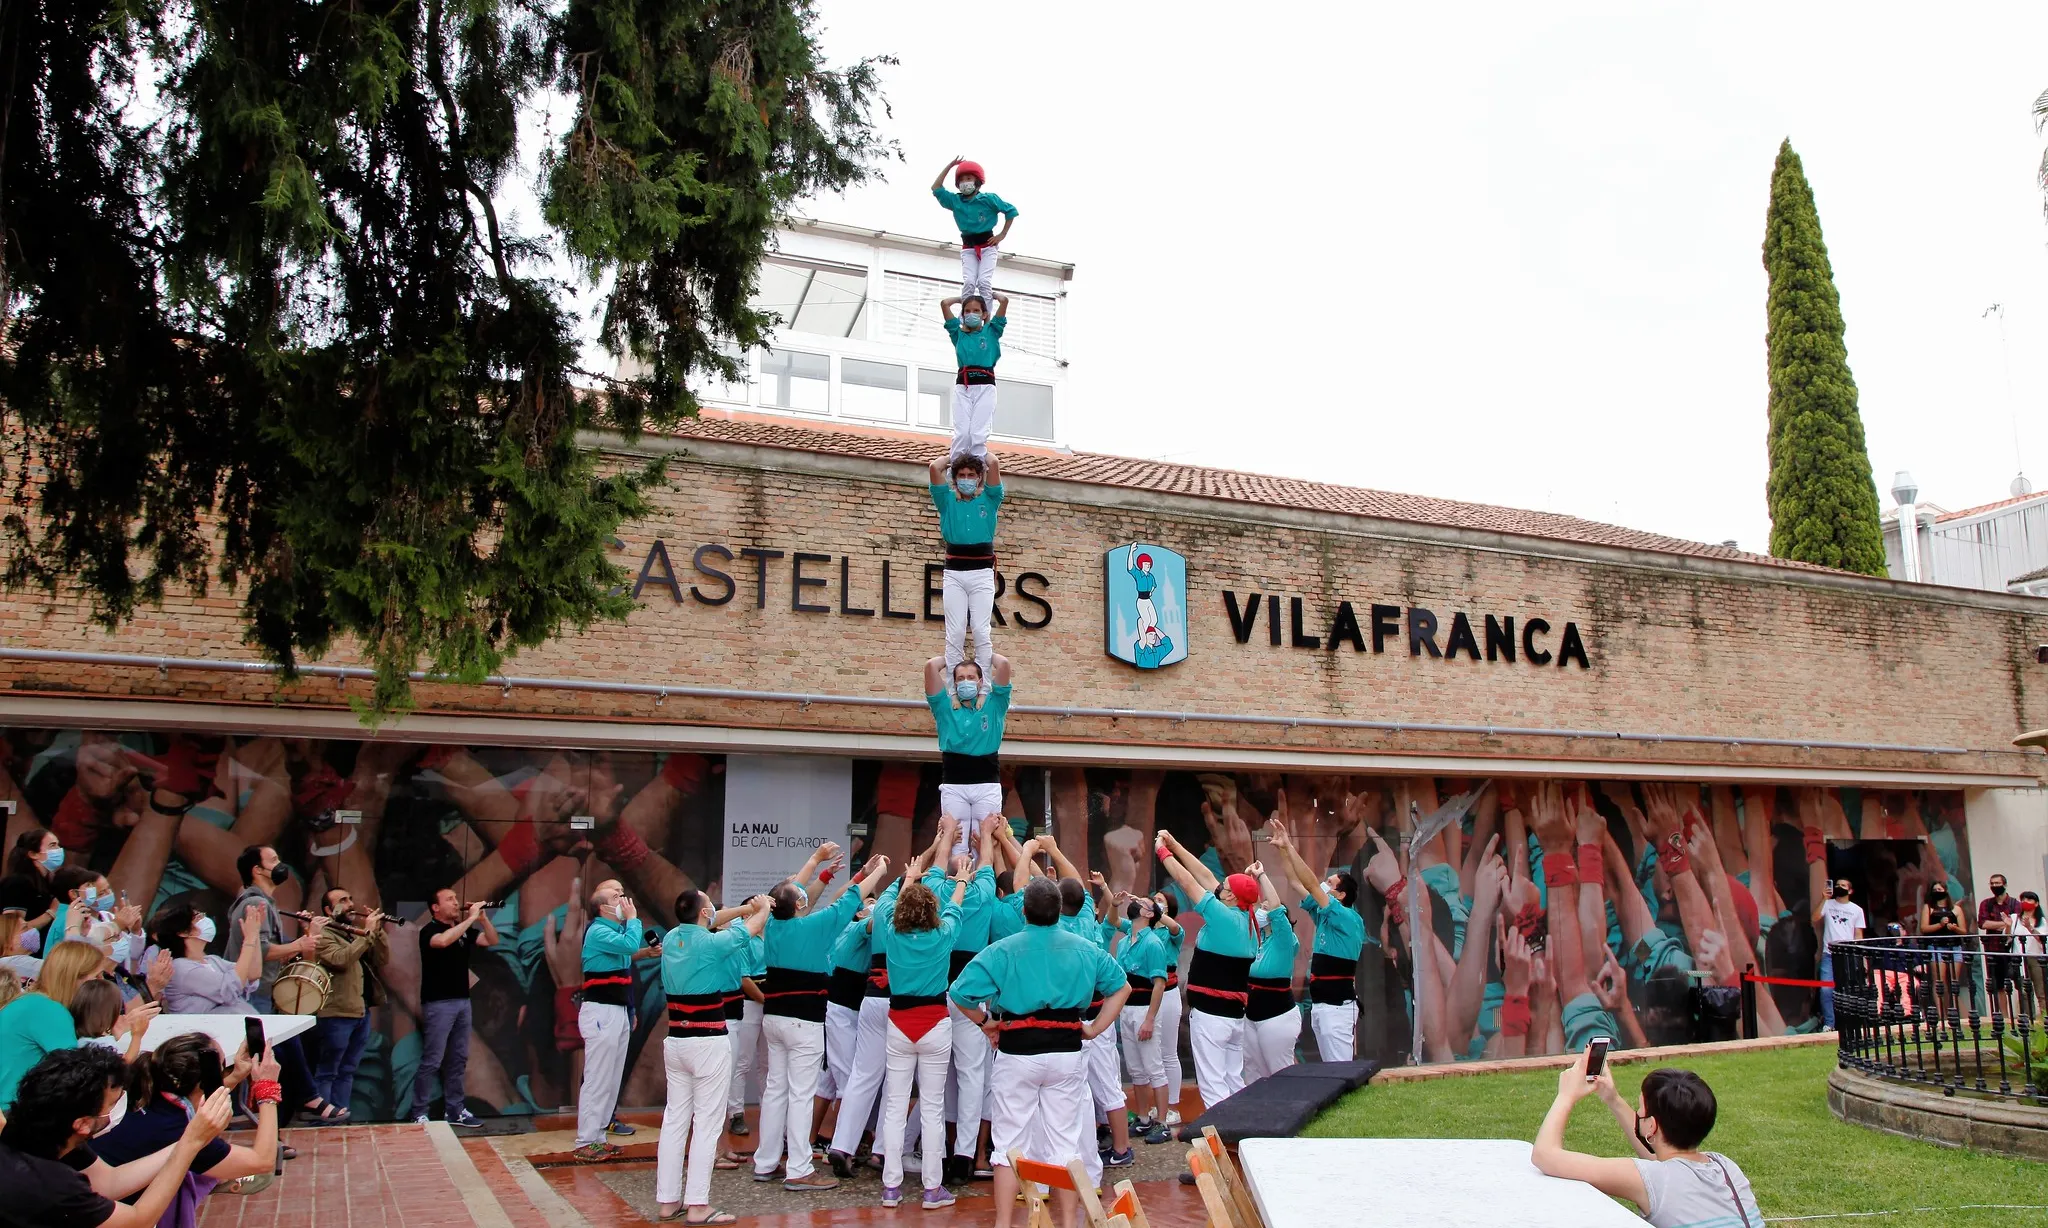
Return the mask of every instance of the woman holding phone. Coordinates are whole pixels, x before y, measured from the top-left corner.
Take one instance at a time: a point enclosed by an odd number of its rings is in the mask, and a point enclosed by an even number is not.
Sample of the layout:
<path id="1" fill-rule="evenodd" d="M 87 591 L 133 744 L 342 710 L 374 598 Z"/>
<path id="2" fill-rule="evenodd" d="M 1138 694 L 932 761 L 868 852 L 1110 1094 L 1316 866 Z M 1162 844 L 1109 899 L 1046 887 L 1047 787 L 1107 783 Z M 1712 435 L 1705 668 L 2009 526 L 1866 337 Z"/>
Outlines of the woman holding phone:
<path id="1" fill-rule="evenodd" d="M 219 1183 L 272 1174 L 278 1161 L 278 1110 L 282 1096 L 277 1058 L 268 1050 L 251 1059 L 246 1047 L 229 1068 L 217 1043 L 205 1033 L 189 1033 L 172 1038 L 132 1065 L 128 1098 L 129 1110 L 116 1126 L 93 1139 L 92 1149 L 109 1164 L 118 1165 L 143 1158 L 171 1145 L 182 1135 L 196 1108 L 217 1087 L 236 1088 L 248 1082 L 249 1100 L 257 1115 L 257 1130 L 250 1146 L 237 1145 L 219 1137 L 205 1146 L 191 1164 L 184 1188 L 158 1223 L 159 1228 L 196 1228 L 200 1203 Z"/>

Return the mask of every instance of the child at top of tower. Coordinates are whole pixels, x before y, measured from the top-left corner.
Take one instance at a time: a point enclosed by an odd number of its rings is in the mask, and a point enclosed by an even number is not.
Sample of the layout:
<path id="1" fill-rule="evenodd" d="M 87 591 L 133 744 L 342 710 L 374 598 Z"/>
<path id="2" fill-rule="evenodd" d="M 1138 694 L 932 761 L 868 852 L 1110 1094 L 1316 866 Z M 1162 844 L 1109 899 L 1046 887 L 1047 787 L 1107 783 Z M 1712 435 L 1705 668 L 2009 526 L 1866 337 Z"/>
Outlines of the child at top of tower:
<path id="1" fill-rule="evenodd" d="M 995 367 L 1001 356 L 1000 339 L 1006 327 L 1007 296 L 994 295 L 995 311 L 988 316 L 986 302 L 979 294 L 960 298 L 948 298 L 940 303 L 944 327 L 955 348 L 957 373 L 952 403 L 953 440 L 948 459 L 954 463 L 967 455 L 987 460 L 987 445 L 992 429 L 996 406 Z M 957 305 L 960 309 L 957 318 L 952 310 Z"/>
<path id="2" fill-rule="evenodd" d="M 952 213 L 961 235 L 962 299 L 977 294 L 986 299 L 992 295 L 992 279 L 999 253 L 998 249 L 1019 212 L 1017 208 L 985 189 L 986 177 L 981 165 L 956 156 L 935 178 L 931 189 L 938 202 Z M 948 171 L 954 171 L 955 190 L 949 192 L 943 184 Z M 1001 231 L 994 229 L 1000 216 Z"/>

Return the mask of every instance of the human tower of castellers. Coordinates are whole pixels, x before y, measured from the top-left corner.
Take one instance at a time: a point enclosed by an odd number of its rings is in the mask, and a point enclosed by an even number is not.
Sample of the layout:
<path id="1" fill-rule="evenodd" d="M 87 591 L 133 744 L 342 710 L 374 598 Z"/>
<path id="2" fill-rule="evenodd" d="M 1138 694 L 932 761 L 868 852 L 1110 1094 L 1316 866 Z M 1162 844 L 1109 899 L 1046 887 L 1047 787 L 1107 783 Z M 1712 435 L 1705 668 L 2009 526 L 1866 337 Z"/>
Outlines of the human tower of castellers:
<path id="1" fill-rule="evenodd" d="M 877 855 L 853 874 L 835 874 L 839 849 L 828 842 L 771 892 L 723 909 L 699 890 L 683 891 L 659 951 L 668 1022 L 664 1053 L 668 1092 L 658 1151 L 657 1198 L 664 1221 L 732 1223 L 710 1200 L 712 1171 L 751 1163 L 753 1178 L 799 1194 L 832 1189 L 853 1175 L 864 1136 L 881 1165 L 881 1205 L 900 1206 L 906 1169 L 916 1167 L 927 1211 L 954 1203 L 946 1181 L 993 1178 L 997 1225 L 1007 1228 L 1018 1188 L 1009 1154 L 1062 1165 L 1079 1156 L 1093 1177 L 1133 1163 L 1132 1139 L 1168 1143 L 1180 1122 L 1180 1032 L 1185 1018 L 1202 1102 L 1212 1105 L 1294 1059 L 1302 1018 L 1290 988 L 1299 948 L 1288 900 L 1315 918 L 1308 1018 L 1325 1061 L 1352 1058 L 1357 1014 L 1351 986 L 1364 935 L 1351 874 L 1318 875 L 1299 856 L 1282 823 L 1270 826 L 1274 863 L 1219 877 L 1166 831 L 1154 851 L 1178 894 L 1111 893 L 1099 874 L 1085 882 L 1050 834 L 1019 842 L 1001 811 L 998 757 L 1012 691 L 1012 662 L 993 651 L 994 541 L 1004 490 L 997 458 L 988 451 L 1007 299 L 991 290 L 1001 244 L 1019 210 L 990 191 L 980 165 L 955 158 L 931 186 L 961 230 L 962 293 L 940 305 L 958 360 L 951 450 L 929 464 L 930 493 L 945 546 L 944 653 L 925 663 L 923 684 L 943 758 L 938 835 L 901 870 Z M 644 926 L 616 881 L 597 886 L 582 954 L 585 1063 L 578 1109 L 579 1156 L 604 1158 L 630 1032 L 626 994 Z M 751 1161 L 722 1146 L 722 1131 L 745 1132 L 743 1114 L 728 1120 L 728 1090 L 764 1038 L 768 1058 Z M 1180 899 L 1202 918 L 1184 970 Z M 881 811 L 909 815 L 914 798 L 882 799 Z M 835 1103 L 829 1137 L 812 1128 Z"/>

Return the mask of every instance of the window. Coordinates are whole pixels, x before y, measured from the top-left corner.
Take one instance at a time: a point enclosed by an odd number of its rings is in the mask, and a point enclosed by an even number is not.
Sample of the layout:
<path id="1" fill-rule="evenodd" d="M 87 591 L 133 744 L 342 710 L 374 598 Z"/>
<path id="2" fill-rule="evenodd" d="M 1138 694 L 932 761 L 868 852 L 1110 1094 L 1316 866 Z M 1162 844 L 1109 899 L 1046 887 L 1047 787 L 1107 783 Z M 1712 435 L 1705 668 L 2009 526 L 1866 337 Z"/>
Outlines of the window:
<path id="1" fill-rule="evenodd" d="M 1054 438 L 1053 419 L 1053 391 L 1051 386 L 997 379 L 997 401 L 993 429 L 996 434 L 1048 440 Z"/>
<path id="2" fill-rule="evenodd" d="M 843 357 L 841 361 L 841 412 L 848 415 L 899 422 L 906 421 L 907 405 L 908 369 L 904 366 Z"/>
<path id="3" fill-rule="evenodd" d="M 782 330 L 842 338 L 867 339 L 867 279 L 863 270 L 771 258 L 762 263 L 759 286 L 751 304 L 761 310 L 773 312 L 782 319 Z"/>
<path id="4" fill-rule="evenodd" d="M 700 400 L 733 403 L 744 405 L 750 401 L 749 358 L 736 347 L 723 345 L 718 347 L 722 355 L 738 364 L 740 380 L 729 382 L 713 371 L 699 371 L 692 375 L 690 382 Z"/>
<path id="5" fill-rule="evenodd" d="M 922 425 L 950 428 L 951 398 L 957 372 L 920 369 L 918 373 L 917 422 Z"/>
<path id="6" fill-rule="evenodd" d="M 959 294 L 958 283 L 889 271 L 885 278 L 885 294 L 877 327 L 878 339 L 890 342 L 922 341 L 931 344 L 944 344 L 945 339 L 936 306 L 941 300 Z M 1051 297 L 1011 294 L 1004 340 L 1005 350 L 1052 362 L 1057 359 L 1056 303 Z"/>
<path id="7" fill-rule="evenodd" d="M 825 355 L 774 349 L 764 353 L 761 366 L 762 405 L 814 413 L 829 413 L 830 359 Z"/>

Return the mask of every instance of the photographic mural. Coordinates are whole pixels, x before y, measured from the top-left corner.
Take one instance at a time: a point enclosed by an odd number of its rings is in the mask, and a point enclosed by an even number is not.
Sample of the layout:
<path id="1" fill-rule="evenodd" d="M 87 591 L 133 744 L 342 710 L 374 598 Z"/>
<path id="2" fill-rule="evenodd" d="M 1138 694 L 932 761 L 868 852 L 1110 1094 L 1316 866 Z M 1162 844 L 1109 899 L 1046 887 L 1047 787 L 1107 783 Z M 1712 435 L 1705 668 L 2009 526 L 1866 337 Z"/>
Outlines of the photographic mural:
<path id="1" fill-rule="evenodd" d="M 1813 915 L 1829 873 L 1852 877 L 1874 932 L 1911 919 L 1931 882 L 1969 904 L 1962 794 L 1820 788 L 1053 768 L 1006 766 L 1006 811 L 1018 829 L 1050 827 L 1068 858 L 1116 891 L 1172 890 L 1149 853 L 1155 829 L 1166 827 L 1221 874 L 1263 857 L 1269 820 L 1282 814 L 1309 866 L 1355 873 L 1369 942 L 1359 966 L 1360 1057 L 1408 1061 L 1418 962 L 1423 983 L 1422 1058 L 1435 1061 L 1556 1052 L 1603 1032 L 1625 1045 L 1684 1043 L 1736 1034 L 1741 971 L 1795 980 L 1814 978 L 1818 957 Z M 146 914 L 185 901 L 221 919 L 242 887 L 235 860 L 247 845 L 272 844 L 295 871 L 277 895 L 281 909 L 304 909 L 332 885 L 400 920 L 378 978 L 384 991 L 350 1106 L 357 1120 L 395 1118 L 408 1104 L 419 1049 L 417 925 L 436 889 L 487 902 L 502 942 L 471 955 L 475 1018 L 467 1092 L 475 1112 L 547 1112 L 574 1101 L 579 1041 L 571 995 L 578 981 L 583 887 L 617 876 L 653 924 L 672 925 L 671 902 L 685 886 L 720 894 L 729 849 L 798 867 L 818 838 L 901 861 L 930 838 L 937 819 L 937 765 L 853 761 L 849 813 L 810 834 L 759 835 L 775 826 L 726 813 L 727 762 L 720 756 L 14 728 L 0 732 L 0 800 L 14 800 L 6 846 L 39 825 Z M 639 966 L 637 1022 L 623 1104 L 663 1100 L 656 960 Z M 1759 1030 L 1770 1035 L 1818 1028 L 1818 997 L 1808 986 L 1775 985 L 1758 995 Z M 1409 824 L 1475 789 L 1476 799 L 1406 862 Z M 201 780 L 206 800 L 175 816 L 152 809 L 153 780 Z M 1295 916 L 1303 940 L 1297 977 L 1305 976 L 1312 923 Z M 1569 882 L 1573 909 L 1551 910 L 1551 893 Z M 1422 959 L 1408 930 L 1411 911 L 1421 916 Z"/>

